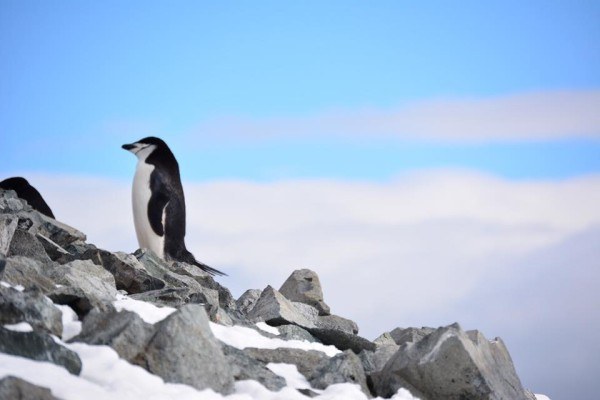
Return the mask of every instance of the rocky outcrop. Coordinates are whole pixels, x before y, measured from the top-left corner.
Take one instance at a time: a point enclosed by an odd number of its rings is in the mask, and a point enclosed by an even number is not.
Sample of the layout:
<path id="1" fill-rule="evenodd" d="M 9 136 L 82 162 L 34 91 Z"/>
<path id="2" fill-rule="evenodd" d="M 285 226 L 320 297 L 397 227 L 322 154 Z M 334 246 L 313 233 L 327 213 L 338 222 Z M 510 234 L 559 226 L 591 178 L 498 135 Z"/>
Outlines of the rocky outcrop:
<path id="1" fill-rule="evenodd" d="M 358 335 L 359 328 L 355 321 L 333 314 L 325 301 L 317 273 L 306 269 L 294 271 L 278 290 L 271 287 L 248 290 L 236 300 L 227 289 L 198 267 L 178 262 L 166 262 L 148 250 L 139 250 L 133 254 L 106 251 L 86 242 L 85 235 L 77 230 L 37 212 L 12 192 L 0 189 L 0 352 L 54 363 L 77 375 L 82 370 L 81 359 L 57 338 L 62 338 L 62 314 L 54 305 L 69 305 L 82 322 L 81 332 L 68 341 L 109 346 L 124 360 L 137 365 L 169 382 L 186 384 L 201 390 L 209 388 L 223 394 L 232 393 L 235 381 L 254 380 L 275 392 L 286 386 L 285 379 L 268 367 L 273 363 L 293 364 L 313 388 L 298 390 L 308 396 L 337 383 L 357 384 L 366 396 L 391 397 L 402 387 L 424 400 L 451 399 L 495 400 L 499 399 L 532 400 L 531 393 L 523 389 L 506 348 L 500 339 L 489 341 L 478 331 L 464 332 L 457 324 L 439 328 L 397 328 L 371 341 Z M 293 348 L 236 348 L 221 342 L 213 335 L 209 322 L 250 327 L 265 337 L 332 345 L 342 351 L 336 354 Z M 147 323 L 136 313 L 116 310 L 113 304 L 119 291 L 126 292 L 130 298 L 178 309 L 156 324 Z M 16 378 L 3 378 L 0 382 L 0 394 L 10 393 L 12 398 L 53 398 L 49 392 Z M 267 332 L 254 326 L 260 321 L 277 328 L 277 332 Z M 64 335 L 65 340 L 76 333 Z"/>
<path id="2" fill-rule="evenodd" d="M 81 361 L 78 355 L 72 351 L 56 343 L 51 336 L 45 333 L 38 332 L 14 331 L 0 326 L 0 352 L 23 357 L 39 361 L 47 361 L 64 367 L 71 373 L 77 375 L 80 373 L 82 366 Z"/>
<path id="3" fill-rule="evenodd" d="M 6 376 L 0 380 L 0 399 L 21 400 L 29 400 L 33 399 L 38 400 L 59 400 L 55 397 L 54 397 L 49 389 L 34 385 L 22 379 L 11 376 Z"/>

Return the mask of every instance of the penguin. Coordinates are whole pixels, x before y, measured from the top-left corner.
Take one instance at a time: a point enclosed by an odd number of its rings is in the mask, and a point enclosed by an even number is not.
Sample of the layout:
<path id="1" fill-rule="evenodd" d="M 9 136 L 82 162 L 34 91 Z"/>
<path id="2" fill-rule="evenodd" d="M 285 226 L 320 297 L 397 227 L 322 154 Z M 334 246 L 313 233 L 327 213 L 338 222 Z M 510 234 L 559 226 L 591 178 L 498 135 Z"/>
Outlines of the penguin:
<path id="1" fill-rule="evenodd" d="M 23 177 L 11 177 L 0 182 L 0 188 L 7 190 L 14 190 L 19 198 L 26 200 L 31 207 L 42 214 L 54 219 L 56 219 L 52 211 L 39 192 Z"/>
<path id="2" fill-rule="evenodd" d="M 149 249 L 165 260 L 172 261 L 180 261 L 195 265 L 212 275 L 227 275 L 222 272 L 200 262 L 186 249 L 184 239 L 186 231 L 186 217 L 184 193 L 180 178 L 180 174 L 178 162 L 170 149 L 164 141 L 156 137 L 147 137 L 134 143 L 122 145 L 122 148 L 133 153 L 137 157 L 138 161 L 132 187 L 132 202 L 135 228 L 138 241 L 140 247 Z"/>

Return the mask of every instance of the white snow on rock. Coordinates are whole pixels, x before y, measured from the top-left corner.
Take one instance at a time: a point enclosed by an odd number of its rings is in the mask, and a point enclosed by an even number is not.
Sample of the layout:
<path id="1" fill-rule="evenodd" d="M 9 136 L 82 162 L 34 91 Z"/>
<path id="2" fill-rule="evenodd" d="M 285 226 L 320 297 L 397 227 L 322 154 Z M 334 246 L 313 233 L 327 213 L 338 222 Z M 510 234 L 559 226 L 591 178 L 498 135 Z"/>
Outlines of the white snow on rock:
<path id="1" fill-rule="evenodd" d="M 62 313 L 62 321 L 63 327 L 62 336 L 62 340 L 66 341 L 78 335 L 81 331 L 82 327 L 82 323 L 78 319 L 77 315 L 72 308 L 66 305 L 62 305 L 54 304 Z"/>
<path id="2" fill-rule="evenodd" d="M 276 335 L 280 335 L 278 328 L 274 327 L 271 326 L 264 322 L 259 322 L 255 324 L 258 328 L 266 332 Z"/>
<path id="3" fill-rule="evenodd" d="M 24 292 L 24 286 L 20 285 L 14 285 L 14 286 L 9 283 L 4 281 L 0 281 L 0 285 L 1 285 L 8 288 L 12 288 L 22 292 L 23 290 Z"/>
<path id="4" fill-rule="evenodd" d="M 340 350 L 333 346 L 329 345 L 324 345 L 320 343 L 312 343 L 307 341 L 295 340 L 284 340 L 276 338 L 271 339 L 264 336 L 252 329 L 240 326 L 236 326 L 228 327 L 210 322 L 210 326 L 213 333 L 219 340 L 231 346 L 241 349 L 252 347 L 253 348 L 271 349 L 282 348 L 295 348 L 303 350 L 315 350 L 320 351 L 331 357 L 341 352 Z"/>
<path id="5" fill-rule="evenodd" d="M 288 387 L 291 387 L 297 389 L 310 389 L 311 387 L 308 381 L 298 370 L 296 365 L 284 363 L 268 363 L 266 367 L 276 374 L 284 378 Z"/>
<path id="6" fill-rule="evenodd" d="M 33 330 L 32 326 L 29 323 L 25 322 L 19 322 L 21 323 L 4 325 L 4 329 L 5 328 L 9 330 L 20 332 L 32 332 Z"/>
<path id="7" fill-rule="evenodd" d="M 167 307 L 159 307 L 147 302 L 136 300 L 121 294 L 117 294 L 116 299 L 113 304 L 117 311 L 125 310 L 135 312 L 147 323 L 154 324 L 162 320 L 177 310 L 175 308 Z"/>
<path id="8" fill-rule="evenodd" d="M 550 398 L 544 395 L 540 394 L 535 394 L 536 399 L 539 400 L 551 400 Z"/>

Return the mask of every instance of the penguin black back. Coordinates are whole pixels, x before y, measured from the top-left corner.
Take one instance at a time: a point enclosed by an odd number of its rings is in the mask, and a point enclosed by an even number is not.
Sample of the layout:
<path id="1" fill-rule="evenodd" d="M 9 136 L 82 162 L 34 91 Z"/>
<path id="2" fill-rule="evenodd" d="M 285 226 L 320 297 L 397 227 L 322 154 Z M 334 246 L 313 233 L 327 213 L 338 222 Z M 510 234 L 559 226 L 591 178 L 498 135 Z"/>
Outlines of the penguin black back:
<path id="1" fill-rule="evenodd" d="M 19 198 L 26 200 L 31 207 L 43 214 L 54 219 L 54 214 L 39 192 L 23 177 L 11 177 L 13 178 L 8 178 L 0 182 L 0 188 L 7 190 L 14 190 Z"/>

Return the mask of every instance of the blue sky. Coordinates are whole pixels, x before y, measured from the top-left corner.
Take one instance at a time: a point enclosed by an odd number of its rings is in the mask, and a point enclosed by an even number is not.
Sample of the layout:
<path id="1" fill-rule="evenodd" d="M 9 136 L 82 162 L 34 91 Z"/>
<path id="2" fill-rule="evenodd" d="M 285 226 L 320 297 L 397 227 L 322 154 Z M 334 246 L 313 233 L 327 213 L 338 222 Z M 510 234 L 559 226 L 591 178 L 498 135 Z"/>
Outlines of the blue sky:
<path id="1" fill-rule="evenodd" d="M 24 175 L 39 188 L 59 218 L 85 232 L 91 242 L 105 249 L 131 251 L 136 248 L 129 198 L 135 160 L 119 146 L 153 134 L 166 140 L 179 160 L 188 204 L 187 245 L 201 260 L 230 274 L 222 282 L 237 295 L 249 287 L 278 286 L 295 267 L 310 266 L 318 270 L 331 309 L 357 321 L 369 339 L 397 326 L 441 325 L 456 321 L 505 340 L 525 385 L 554 398 L 593 399 L 600 390 L 595 352 L 600 294 L 588 287 L 599 272 L 600 196 L 600 1 L 314 1 L 292 2 L 270 1 L 59 1 L 1 0 L 0 9 L 0 177 Z M 365 292 L 369 302 L 354 295 Z"/>
<path id="2" fill-rule="evenodd" d="M 118 145 L 149 135 L 163 136 L 185 160 L 187 178 L 195 180 L 230 178 L 265 180 L 289 177 L 330 177 L 350 179 L 387 179 L 407 169 L 434 168 L 473 168 L 511 178 L 561 178 L 600 171 L 600 142 L 597 135 L 578 137 L 578 131 L 558 139 L 493 140 L 485 143 L 443 142 L 414 138 L 367 136 L 360 139 L 323 132 L 307 137 L 291 137 L 283 130 L 271 137 L 234 140 L 211 121 L 237 119 L 303 118 L 339 110 L 349 114 L 366 109 L 391 109 L 433 99 L 484 99 L 523 93 L 569 90 L 596 91 L 600 85 L 600 5 L 595 1 L 463 2 L 458 6 L 445 2 L 346 2 L 260 3 L 158 2 L 83 2 L 3 1 L 0 14 L 0 133 L 4 147 L 10 149 L 0 168 L 5 171 L 76 172 L 105 176 L 129 176 L 128 161 Z M 24 154 L 36 147 L 48 151 L 32 160 Z M 99 157 L 89 157 L 92 148 Z"/>

